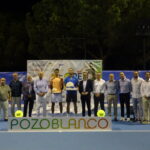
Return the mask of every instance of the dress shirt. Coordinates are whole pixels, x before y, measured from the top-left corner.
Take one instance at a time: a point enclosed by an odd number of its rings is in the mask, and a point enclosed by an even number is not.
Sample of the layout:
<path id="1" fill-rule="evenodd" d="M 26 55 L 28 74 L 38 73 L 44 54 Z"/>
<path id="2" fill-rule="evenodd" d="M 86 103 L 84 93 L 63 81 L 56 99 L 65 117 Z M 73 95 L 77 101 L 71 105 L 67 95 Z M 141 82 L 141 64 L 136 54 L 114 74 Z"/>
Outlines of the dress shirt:
<path id="1" fill-rule="evenodd" d="M 41 79 L 39 79 L 35 81 L 34 85 L 34 89 L 36 93 L 36 94 L 41 92 L 46 93 L 48 92 L 48 84 L 47 80 L 43 79 L 39 80 Z"/>
<path id="2" fill-rule="evenodd" d="M 105 80 L 101 79 L 99 80 L 94 80 L 93 93 L 97 94 L 100 93 L 104 93 Z"/>
<path id="3" fill-rule="evenodd" d="M 9 83 L 11 84 L 9 85 L 11 89 L 12 97 L 20 97 L 22 92 L 22 82 L 18 80 L 17 81 L 13 80 Z"/>
<path id="4" fill-rule="evenodd" d="M 141 93 L 142 97 L 147 96 L 145 97 L 150 97 L 150 80 L 148 81 L 144 80 L 141 85 Z"/>
<path id="5" fill-rule="evenodd" d="M 120 78 L 119 83 L 120 93 L 130 93 L 131 91 L 131 83 L 129 79 L 125 78 L 123 80 L 121 79 Z"/>
<path id="6" fill-rule="evenodd" d="M 114 81 L 108 81 L 105 83 L 105 87 L 107 94 L 117 94 L 119 89 L 118 81 L 112 80 Z"/>
<path id="7" fill-rule="evenodd" d="M 142 78 L 138 77 L 137 79 L 132 78 L 131 81 L 132 90 L 131 95 L 132 93 L 132 98 L 141 98 L 141 90 L 140 92 L 141 85 L 144 80 Z"/>
<path id="8" fill-rule="evenodd" d="M 87 80 L 83 80 L 83 90 L 85 93 L 86 89 Z"/>
<path id="9" fill-rule="evenodd" d="M 0 101 L 7 101 L 10 94 L 8 93 L 11 93 L 11 90 L 9 86 L 7 85 L 1 85 L 0 88 Z"/>

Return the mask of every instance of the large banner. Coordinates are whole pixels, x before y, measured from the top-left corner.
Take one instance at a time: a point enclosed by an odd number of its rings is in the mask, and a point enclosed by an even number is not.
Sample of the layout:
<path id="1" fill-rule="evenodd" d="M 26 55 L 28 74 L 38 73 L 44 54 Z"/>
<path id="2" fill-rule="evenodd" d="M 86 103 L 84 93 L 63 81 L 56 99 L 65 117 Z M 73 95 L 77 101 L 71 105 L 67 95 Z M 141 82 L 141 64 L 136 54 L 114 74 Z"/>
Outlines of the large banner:
<path id="1" fill-rule="evenodd" d="M 52 117 L 48 118 L 49 117 L 45 118 L 9 118 L 8 127 L 9 129 L 7 130 L 12 131 L 51 131 L 91 131 L 100 131 L 104 130 L 104 131 L 108 130 L 112 130 L 111 123 L 111 118 L 107 117 L 102 118 L 100 117 Z"/>
<path id="2" fill-rule="evenodd" d="M 102 60 L 28 60 L 27 63 L 27 73 L 33 77 L 35 79 L 36 79 L 39 71 L 43 71 L 46 79 L 49 80 L 53 74 L 54 70 L 54 69 L 58 68 L 60 70 L 60 74 L 62 77 L 66 77 L 67 75 L 68 68 L 73 68 L 75 72 L 75 74 L 78 78 L 80 81 L 82 78 L 82 72 L 84 71 L 88 71 L 89 73 L 89 78 L 94 78 L 94 73 L 97 72 L 102 72 Z"/>

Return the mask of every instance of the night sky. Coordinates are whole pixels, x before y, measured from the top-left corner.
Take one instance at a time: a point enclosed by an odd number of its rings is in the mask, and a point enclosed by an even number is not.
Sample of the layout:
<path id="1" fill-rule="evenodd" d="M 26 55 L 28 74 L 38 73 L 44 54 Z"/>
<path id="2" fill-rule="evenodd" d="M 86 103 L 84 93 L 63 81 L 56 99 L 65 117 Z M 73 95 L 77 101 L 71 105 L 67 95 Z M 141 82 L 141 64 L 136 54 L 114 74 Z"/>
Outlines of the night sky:
<path id="1" fill-rule="evenodd" d="M 24 14 L 29 11 L 31 10 L 33 4 L 34 4 L 40 0 L 1 0 L 0 3 L 0 11 L 3 12 L 19 13 L 21 14 L 19 15 Z"/>
<path id="2" fill-rule="evenodd" d="M 143 32 L 142 30 L 141 36 L 136 36 L 135 37 L 136 33 L 133 34 L 131 33 L 135 31 L 132 25 L 136 22 L 133 18 L 133 24 L 129 17 L 131 16 L 128 16 L 129 21 L 131 21 L 124 26 L 124 20 L 122 20 L 123 22 L 117 32 L 120 37 L 123 37 L 120 41 L 114 44 L 115 46 L 109 46 L 113 49 L 107 54 L 107 58 L 106 59 L 105 54 L 102 56 L 105 56 L 100 59 L 105 59 L 104 64 L 104 66 L 103 66 L 105 70 L 111 70 L 111 69 L 115 70 L 124 69 L 129 70 L 138 69 L 136 70 L 143 69 L 148 69 L 150 64 L 150 57 L 144 56 L 144 52 L 143 47 L 145 47 L 146 51 L 146 55 L 149 50 L 150 46 L 149 42 L 149 38 L 145 39 L 147 40 L 145 46 L 143 46 Z M 32 12 L 32 6 L 36 4 L 38 2 L 43 0 L 0 0 L 0 14 L 5 17 L 6 17 L 6 26 L 4 23 L 4 27 L 6 27 L 6 33 L 8 28 L 9 29 L 10 29 L 15 26 L 10 26 L 8 25 L 12 23 L 16 24 L 17 29 L 15 33 L 16 33 L 18 29 L 19 29 L 17 25 L 22 22 L 24 28 L 18 31 L 23 31 L 24 31 L 23 35 L 24 35 L 28 33 L 27 32 L 25 24 L 26 19 L 26 15 L 28 12 Z M 3 44 L 5 48 L 2 47 L 0 50 L 1 51 L 3 50 L 3 56 L 1 52 L 0 65 L 1 71 L 19 70 L 22 71 L 26 70 L 26 60 L 30 59 L 49 59 L 53 58 L 58 59 L 63 59 L 60 55 L 60 58 L 56 57 L 57 55 L 52 56 L 47 58 L 47 55 L 43 56 L 43 55 L 39 58 L 36 57 L 36 55 L 34 56 L 30 53 L 28 51 L 28 43 L 30 43 L 30 40 L 27 34 L 26 36 L 25 40 L 27 44 L 24 46 L 27 50 L 26 57 L 22 56 L 22 51 L 20 51 L 19 55 L 17 55 L 18 59 L 21 55 L 22 59 L 23 60 L 14 61 L 12 65 L 8 62 L 5 66 L 2 64 L 6 63 L 6 57 L 8 52 L 7 51 L 5 55 L 5 49 L 10 42 L 11 47 L 13 47 L 13 41 L 9 42 L 7 41 L 10 37 L 11 35 L 12 39 L 14 34 L 10 34 L 8 30 L 7 34 L 6 39 L 7 44 Z M 101 40 L 104 41 L 104 42 L 101 47 L 103 51 L 100 50 L 98 54 L 97 49 L 97 47 L 92 46 L 91 50 L 90 47 L 90 41 L 87 45 L 88 49 L 87 48 L 87 59 L 97 59 L 97 58 L 89 53 L 91 51 L 98 55 L 98 59 L 103 53 L 106 53 L 104 52 L 106 46 L 106 51 L 110 51 L 107 49 L 107 45 L 103 45 L 108 41 Z M 75 58 L 71 58 L 69 54 L 67 55 L 67 59 L 79 59 L 84 58 L 85 54 L 78 54 L 77 51 L 74 51 L 74 54 L 77 53 L 78 58 L 75 54 Z M 11 57 L 10 56 L 11 60 L 12 61 L 16 59 L 17 60 L 15 55 L 10 55 Z M 134 64 L 132 60 L 134 55 L 136 62 Z M 144 63 L 143 58 L 147 58 L 147 62 L 145 60 L 145 65 L 143 65 Z M 145 17 L 145 16 L 144 12 L 143 15 L 145 18 L 150 20 L 149 17 Z M 134 42 L 132 47 L 130 41 Z M 22 34 L 18 32 L 18 35 L 21 35 L 22 38 Z M 12 49 L 10 47 L 10 54 L 11 54 Z M 2 27 L 2 32 L 5 31 Z M 125 32 L 129 30 L 129 31 L 133 31 L 132 32 Z M 120 48 L 122 51 L 122 53 L 120 53 Z M 1 25 L 3 25 L 3 22 L 1 22 Z M 145 24 L 142 21 L 142 25 Z M 1 42 L 2 43 L 1 45 L 6 42 Z M 7 27 L 7 22 L 9 22 Z M 84 44 L 81 44 L 81 48 L 82 46 Z M 139 61 L 140 63 L 136 65 Z M 13 50 L 16 50 L 15 47 Z M 111 43 L 107 42 L 111 45 Z M 25 46 L 27 45 L 27 48 Z M 66 54 L 65 57 L 66 59 Z M 128 62 L 127 60 L 128 57 Z M 83 52 L 84 53 L 84 49 Z"/>

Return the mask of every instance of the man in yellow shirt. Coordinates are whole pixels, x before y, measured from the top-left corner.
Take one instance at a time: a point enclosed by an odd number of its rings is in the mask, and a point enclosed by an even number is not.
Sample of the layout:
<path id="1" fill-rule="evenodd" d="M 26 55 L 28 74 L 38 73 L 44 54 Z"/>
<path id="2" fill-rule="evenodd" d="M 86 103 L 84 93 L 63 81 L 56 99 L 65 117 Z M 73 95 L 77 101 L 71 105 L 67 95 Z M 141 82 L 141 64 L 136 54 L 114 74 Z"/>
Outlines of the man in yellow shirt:
<path id="1" fill-rule="evenodd" d="M 54 114 L 54 107 L 56 102 L 58 102 L 60 107 L 60 113 L 61 113 L 63 112 L 62 99 L 63 82 L 63 79 L 59 77 L 59 69 L 55 69 L 54 72 L 54 77 L 51 79 L 50 84 L 51 91 L 52 95 L 51 102 L 52 100 L 52 114 Z"/>

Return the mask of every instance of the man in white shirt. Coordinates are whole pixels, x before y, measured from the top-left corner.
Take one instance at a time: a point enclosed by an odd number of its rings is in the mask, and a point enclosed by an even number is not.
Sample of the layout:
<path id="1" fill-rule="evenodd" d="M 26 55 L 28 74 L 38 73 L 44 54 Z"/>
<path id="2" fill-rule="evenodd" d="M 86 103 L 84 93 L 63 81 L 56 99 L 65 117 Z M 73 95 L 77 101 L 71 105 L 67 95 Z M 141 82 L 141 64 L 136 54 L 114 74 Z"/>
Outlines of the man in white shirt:
<path id="1" fill-rule="evenodd" d="M 133 104 L 133 108 L 135 119 L 134 117 L 135 121 L 141 121 L 142 119 L 143 114 L 142 107 L 142 101 L 141 94 L 140 90 L 142 82 L 144 81 L 143 79 L 139 77 L 139 73 L 136 71 L 134 72 L 133 73 L 133 78 L 131 80 L 131 88 L 132 86 L 131 90 L 132 88 L 131 92 Z"/>
<path id="2" fill-rule="evenodd" d="M 150 73 L 148 72 L 146 72 L 145 76 L 145 80 L 142 82 L 141 87 L 141 92 L 143 104 L 144 114 L 144 122 L 146 122 L 150 121 Z"/>
<path id="3" fill-rule="evenodd" d="M 40 116 L 40 108 L 43 107 L 43 116 L 46 117 L 46 111 L 47 99 L 46 95 L 48 91 L 48 82 L 44 79 L 43 78 L 44 73 L 43 72 L 39 72 L 39 79 L 34 82 L 34 90 L 37 95 L 37 116 Z"/>
<path id="4" fill-rule="evenodd" d="M 101 79 L 101 73 L 99 72 L 97 73 L 96 74 L 96 80 L 94 80 L 93 90 L 94 96 L 94 115 L 97 116 L 98 106 L 99 102 L 100 103 L 101 109 L 104 110 L 105 110 L 104 107 L 104 94 L 105 80 Z"/>
<path id="5" fill-rule="evenodd" d="M 119 84 L 118 81 L 114 80 L 114 74 L 110 73 L 112 74 L 109 74 L 109 80 L 105 82 L 105 89 L 107 94 L 108 108 L 108 115 L 111 116 L 111 106 L 113 102 L 114 112 L 114 121 L 117 121 L 117 111 L 118 97 Z"/>

